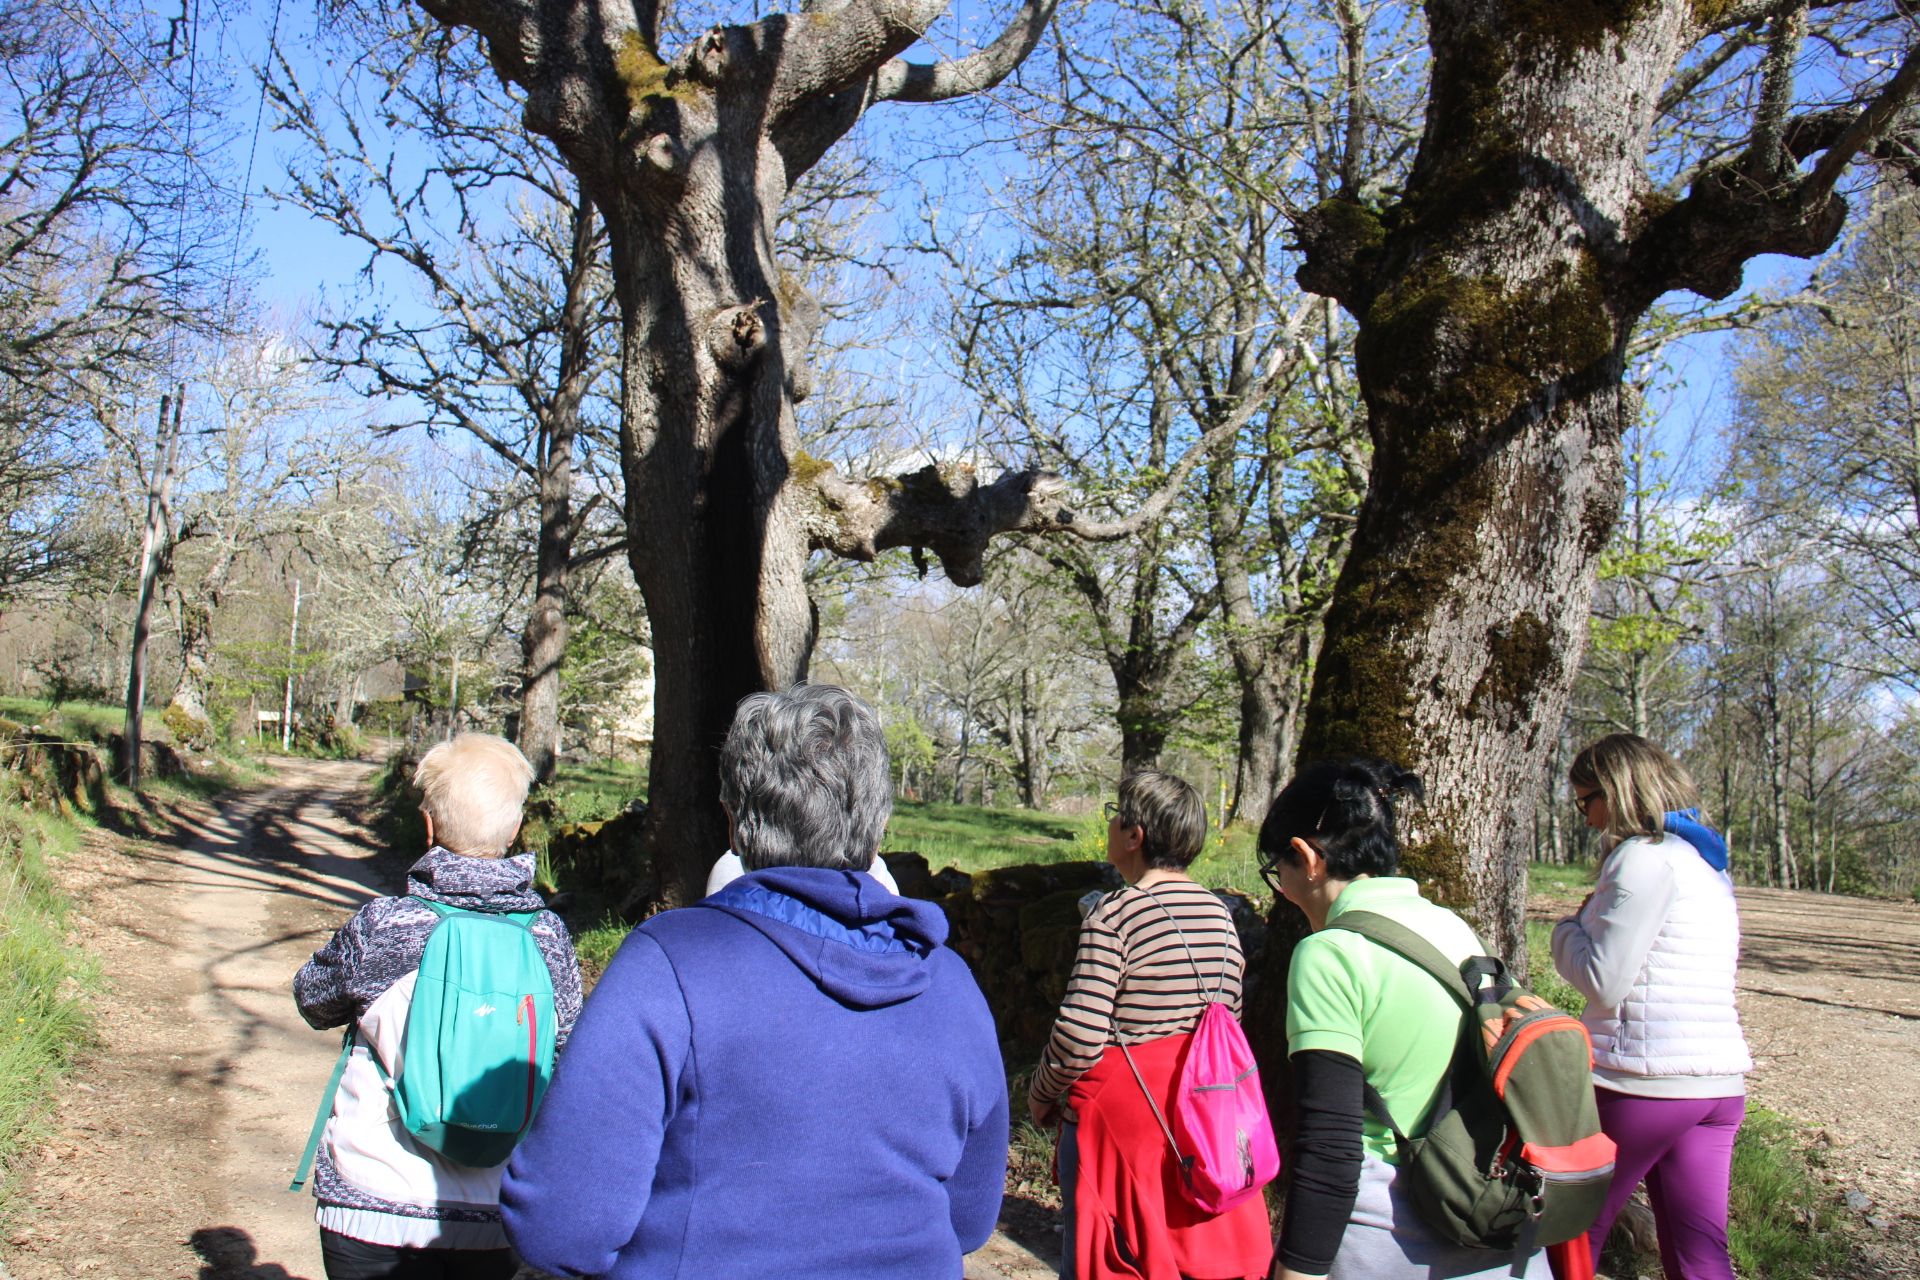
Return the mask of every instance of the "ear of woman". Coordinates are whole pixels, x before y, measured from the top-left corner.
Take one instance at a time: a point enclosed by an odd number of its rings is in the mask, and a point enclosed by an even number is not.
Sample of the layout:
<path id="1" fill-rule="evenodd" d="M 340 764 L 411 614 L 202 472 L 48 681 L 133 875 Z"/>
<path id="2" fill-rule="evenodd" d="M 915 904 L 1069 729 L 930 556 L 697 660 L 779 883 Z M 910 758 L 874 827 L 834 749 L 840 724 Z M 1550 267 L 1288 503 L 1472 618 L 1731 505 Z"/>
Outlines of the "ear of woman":
<path id="1" fill-rule="evenodd" d="M 1324 881 L 1327 871 L 1327 861 L 1322 852 L 1303 837 L 1294 837 L 1291 841 L 1291 846 L 1301 857 L 1303 869 L 1311 882 Z"/>

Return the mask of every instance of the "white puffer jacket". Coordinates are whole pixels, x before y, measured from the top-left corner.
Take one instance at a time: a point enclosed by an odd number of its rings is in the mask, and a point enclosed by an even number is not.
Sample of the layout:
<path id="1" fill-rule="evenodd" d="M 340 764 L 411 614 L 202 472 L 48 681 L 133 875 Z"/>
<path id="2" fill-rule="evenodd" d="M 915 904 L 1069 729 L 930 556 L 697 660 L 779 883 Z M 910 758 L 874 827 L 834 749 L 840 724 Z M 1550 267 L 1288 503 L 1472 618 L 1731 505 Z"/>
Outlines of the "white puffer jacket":
<path id="1" fill-rule="evenodd" d="M 1744 1093 L 1742 1076 L 1753 1068 L 1734 1002 L 1739 936 L 1737 908 L 1729 875 L 1711 867 L 1688 841 L 1670 833 L 1659 840 L 1638 836 L 1622 842 L 1603 862 L 1595 892 L 1579 912 L 1558 922 L 1551 940 L 1556 969 L 1590 1001 L 1582 1018 L 1593 1040 L 1596 1082 L 1618 1091 L 1651 1096 L 1718 1097 Z"/>

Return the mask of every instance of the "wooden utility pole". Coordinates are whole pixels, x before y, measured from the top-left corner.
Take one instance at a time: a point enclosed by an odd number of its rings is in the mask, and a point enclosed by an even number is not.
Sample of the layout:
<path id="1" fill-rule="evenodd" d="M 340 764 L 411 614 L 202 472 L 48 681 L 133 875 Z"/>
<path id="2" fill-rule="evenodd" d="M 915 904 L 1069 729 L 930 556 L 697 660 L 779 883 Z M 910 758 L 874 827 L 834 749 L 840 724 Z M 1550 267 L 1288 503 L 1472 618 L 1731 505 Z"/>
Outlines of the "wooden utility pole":
<path id="1" fill-rule="evenodd" d="M 140 568 L 140 584 L 133 624 L 124 726 L 127 784 L 136 791 L 141 785 L 141 767 L 147 651 L 150 634 L 150 615 L 158 579 L 172 548 L 171 496 L 175 480 L 185 387 L 181 385 L 172 396 L 161 396 L 153 467 L 148 474 L 146 519 L 144 524 Z"/>

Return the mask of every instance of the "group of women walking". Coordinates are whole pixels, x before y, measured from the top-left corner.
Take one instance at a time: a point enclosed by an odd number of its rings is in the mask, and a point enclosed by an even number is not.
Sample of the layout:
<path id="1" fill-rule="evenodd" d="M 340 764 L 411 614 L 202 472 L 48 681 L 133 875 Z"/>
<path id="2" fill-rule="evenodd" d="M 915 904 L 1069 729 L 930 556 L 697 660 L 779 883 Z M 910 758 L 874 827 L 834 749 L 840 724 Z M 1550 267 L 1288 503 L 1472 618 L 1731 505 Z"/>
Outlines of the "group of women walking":
<path id="1" fill-rule="evenodd" d="M 1200 1213 L 1180 1192 L 1176 1157 L 1160 1122 L 1188 1035 L 1211 1000 L 1240 1009 L 1244 959 L 1226 907 L 1186 873 L 1205 843 L 1205 807 L 1190 784 L 1161 772 L 1132 773 L 1108 808 L 1107 855 L 1126 883 L 1087 914 L 1063 1005 L 1028 1092 L 1032 1119 L 1059 1128 L 1058 1165 L 1065 1215 L 1062 1278 L 1432 1280 L 1549 1275 L 1547 1259 L 1453 1245 L 1425 1223 L 1401 1184 L 1396 1137 L 1374 1114 L 1383 1110 L 1417 1140 L 1441 1106 L 1463 1012 L 1428 972 L 1357 932 L 1326 927 L 1348 910 L 1388 917 L 1457 962 L 1488 953 L 1469 925 L 1399 873 L 1402 810 L 1425 799 L 1421 779 L 1388 761 L 1352 758 L 1304 767 L 1275 800 L 1258 833 L 1260 872 L 1274 892 L 1300 907 L 1313 931 L 1294 951 L 1288 975 L 1286 1028 L 1295 1121 L 1284 1223 L 1276 1246 L 1259 1196 L 1217 1216 Z M 1732 1280 L 1725 1225 L 1732 1144 L 1744 1111 L 1743 1076 L 1751 1067 L 1733 1003 L 1739 931 L 1724 842 L 1702 819 L 1694 786 L 1681 766 L 1652 742 L 1622 733 L 1581 750 L 1569 773 L 1573 802 L 1606 849 L 1594 892 L 1553 930 L 1555 968 L 1585 996 L 1599 1115 L 1618 1152 L 1610 1195 L 1587 1237 L 1593 1261 L 1628 1196 L 1646 1182 L 1668 1280 Z"/>

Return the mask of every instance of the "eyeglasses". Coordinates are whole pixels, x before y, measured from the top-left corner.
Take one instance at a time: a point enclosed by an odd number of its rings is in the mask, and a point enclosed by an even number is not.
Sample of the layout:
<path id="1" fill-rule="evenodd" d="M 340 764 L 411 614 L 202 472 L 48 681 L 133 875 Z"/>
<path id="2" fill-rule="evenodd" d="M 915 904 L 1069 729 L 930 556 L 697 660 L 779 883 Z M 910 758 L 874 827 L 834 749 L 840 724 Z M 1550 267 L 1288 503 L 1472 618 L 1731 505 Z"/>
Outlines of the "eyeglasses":
<path id="1" fill-rule="evenodd" d="M 1119 806 L 1117 802 L 1110 801 L 1103 804 L 1103 812 L 1107 819 L 1112 820 L 1117 819 L 1119 812 Z"/>
<path id="2" fill-rule="evenodd" d="M 1277 899 L 1284 896 L 1281 891 L 1279 872 L 1279 867 L 1277 863 L 1270 864 L 1262 863 L 1257 867 L 1260 877 Z"/>
<path id="3" fill-rule="evenodd" d="M 1573 798 L 1573 803 L 1583 817 L 1587 816 L 1590 806 L 1595 800 L 1603 797 L 1604 793 L 1598 789 L 1582 794 L 1576 793 Z"/>

